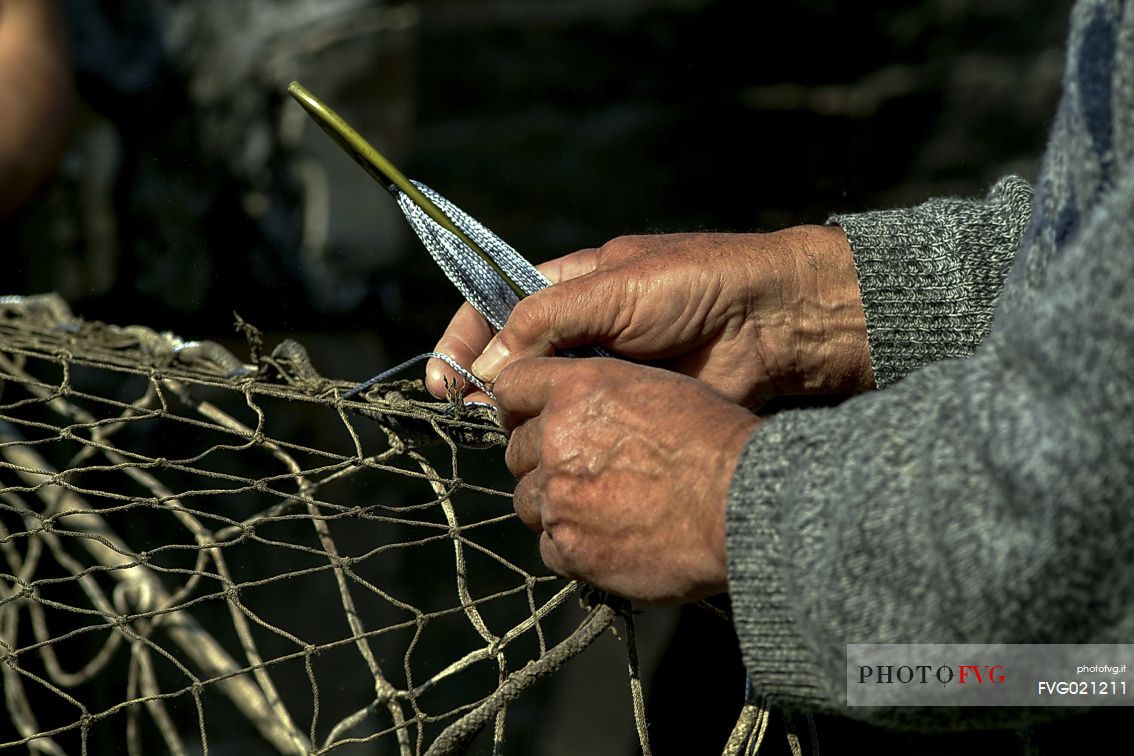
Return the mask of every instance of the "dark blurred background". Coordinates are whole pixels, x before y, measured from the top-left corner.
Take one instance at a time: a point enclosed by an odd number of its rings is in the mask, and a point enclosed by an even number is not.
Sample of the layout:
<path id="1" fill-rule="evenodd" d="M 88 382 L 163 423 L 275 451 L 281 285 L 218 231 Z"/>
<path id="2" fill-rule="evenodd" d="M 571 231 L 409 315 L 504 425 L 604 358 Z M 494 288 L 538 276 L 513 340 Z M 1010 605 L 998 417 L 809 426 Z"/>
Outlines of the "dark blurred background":
<path id="1" fill-rule="evenodd" d="M 233 311 L 266 331 L 271 344 L 288 334 L 303 340 L 324 375 L 359 379 L 430 347 L 460 299 L 409 232 L 389 197 L 333 145 L 283 92 L 295 78 L 339 111 L 408 173 L 446 195 L 537 262 L 626 233 L 697 230 L 765 230 L 825 220 L 830 213 L 913 204 L 931 196 L 980 193 L 1005 172 L 1034 177 L 1058 91 L 1069 0 L 881 0 L 871 3 L 809 1 L 764 3 L 742 0 L 125 0 L 66 3 L 79 101 L 67 150 L 55 179 L 21 213 L 0 222 L 0 246 L 6 265 L 0 295 L 58 291 L 85 317 L 172 330 L 187 338 L 232 339 Z M 727 627 L 694 612 L 662 613 L 644 627 L 650 670 L 663 657 L 651 706 L 661 754 L 717 751 L 744 685 Z M 616 643 L 565 673 L 541 726 L 543 754 L 630 753 L 632 740 Z M 676 645 L 664 645 L 676 621 Z"/>
<path id="2" fill-rule="evenodd" d="M 24 213 L 3 226 L 8 292 L 58 290 L 88 316 L 208 333 L 229 331 L 232 309 L 267 330 L 361 331 L 403 354 L 426 348 L 459 300 L 407 230 L 391 201 L 313 125 L 282 91 L 296 77 L 341 112 L 411 175 L 444 193 L 537 262 L 626 233 L 698 229 L 761 230 L 824 220 L 831 212 L 910 204 L 932 195 L 979 193 L 1006 171 L 1032 176 L 1058 89 L 1068 2 L 1005 0 L 756 3 L 740 0 L 425 0 L 398 3 L 371 0 L 72 0 L 68 4 L 80 108 L 58 179 Z"/>

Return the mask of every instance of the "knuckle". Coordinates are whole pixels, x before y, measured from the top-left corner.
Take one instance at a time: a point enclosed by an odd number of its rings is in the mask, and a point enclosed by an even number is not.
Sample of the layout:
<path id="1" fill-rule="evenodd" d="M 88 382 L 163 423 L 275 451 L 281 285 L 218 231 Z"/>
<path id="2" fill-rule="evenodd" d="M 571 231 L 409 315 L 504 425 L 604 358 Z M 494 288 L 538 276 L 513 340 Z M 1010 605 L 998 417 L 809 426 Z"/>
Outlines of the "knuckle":
<path id="1" fill-rule="evenodd" d="M 544 531 L 541 535 L 539 542 L 539 546 L 541 557 L 547 567 L 558 574 L 570 577 L 569 573 L 563 559 L 559 553 L 557 544 L 548 532 Z"/>
<path id="2" fill-rule="evenodd" d="M 526 343 L 545 331 L 552 320 L 553 308 L 549 306 L 547 302 L 548 297 L 544 292 L 549 290 L 542 290 L 518 302 L 509 318 L 505 332 L 510 331 L 514 337 L 518 336 L 522 342 Z"/>
<path id="3" fill-rule="evenodd" d="M 569 577 L 577 577 L 589 571 L 589 565 L 587 561 L 587 554 L 577 531 L 573 528 L 559 527 L 553 531 L 548 529 L 541 538 L 541 550 L 545 556 L 545 563 L 554 570 Z M 554 564 L 548 561 L 544 547 L 544 541 L 553 553 Z"/>
<path id="4" fill-rule="evenodd" d="M 514 383 L 517 388 L 522 388 L 525 383 L 523 376 L 526 366 L 521 360 L 516 362 L 511 362 L 505 365 L 492 383 L 493 390 L 499 399 L 506 399 L 512 390 Z"/>
<path id="5" fill-rule="evenodd" d="M 574 383 L 577 389 L 586 394 L 591 392 L 598 386 L 606 382 L 603 378 L 608 375 L 612 367 L 617 368 L 618 363 L 610 360 L 596 359 L 588 359 L 578 362 L 578 374 Z"/>
<path id="6" fill-rule="evenodd" d="M 558 423 L 552 422 L 545 422 L 541 432 L 540 442 L 541 454 L 541 460 L 552 469 L 556 468 L 564 458 L 566 450 L 562 441 L 562 435 L 558 429 Z"/>
<path id="7" fill-rule="evenodd" d="M 518 477 L 529 471 L 533 463 L 539 463 L 533 457 L 538 450 L 538 440 L 539 431 L 534 429 L 537 424 L 537 420 L 531 419 L 521 424 L 513 430 L 509 443 L 505 451 L 505 463 L 509 470 Z"/>
<path id="8" fill-rule="evenodd" d="M 569 475 L 572 471 L 571 462 L 585 452 L 590 446 L 591 430 L 588 426 L 594 415 L 590 410 L 593 398 L 583 392 L 586 388 L 574 390 L 569 387 L 562 391 L 558 404 L 544 420 L 539 439 L 541 463 L 559 475 Z"/>
<path id="9" fill-rule="evenodd" d="M 599 249 L 599 259 L 604 262 L 616 262 L 640 254 L 643 246 L 643 237 L 637 236 L 623 235 L 610 240 Z"/>
<path id="10" fill-rule="evenodd" d="M 562 444 L 555 435 L 548 434 L 540 443 L 540 464 L 549 470 L 554 475 L 559 474 L 564 458 L 564 448 L 562 448 Z"/>
<path id="11" fill-rule="evenodd" d="M 572 407 L 575 413 L 588 406 L 604 391 L 605 377 L 602 367 L 596 360 L 587 359 L 574 361 L 570 365 L 570 373 L 558 386 L 563 405 Z M 561 432 L 570 429 L 556 428 Z M 562 419 L 559 424 L 567 424 Z M 571 414 L 568 418 L 573 419 Z"/>
<path id="12" fill-rule="evenodd" d="M 537 532 L 542 531 L 541 514 L 535 489 L 530 476 L 517 484 L 514 494 L 513 505 L 516 513 L 524 524 L 531 529 Z"/>
<path id="13" fill-rule="evenodd" d="M 552 477 L 546 481 L 545 490 L 547 500 L 549 504 L 548 508 L 549 512 L 563 512 L 570 511 L 573 507 L 575 498 L 578 494 L 579 482 L 574 477 L 560 474 Z M 557 523 L 561 521 L 561 517 L 552 517 L 553 522 Z"/>
<path id="14" fill-rule="evenodd" d="M 515 475 L 518 468 L 518 459 L 519 453 L 517 447 L 517 441 L 514 430 L 513 435 L 506 448 L 505 453 L 505 464 L 509 471 Z"/>
<path id="15" fill-rule="evenodd" d="M 574 539 L 567 528 L 561 527 L 554 529 L 545 529 L 540 539 L 540 552 L 546 565 L 561 574 L 567 571 L 574 572 L 575 562 L 575 552 Z"/>

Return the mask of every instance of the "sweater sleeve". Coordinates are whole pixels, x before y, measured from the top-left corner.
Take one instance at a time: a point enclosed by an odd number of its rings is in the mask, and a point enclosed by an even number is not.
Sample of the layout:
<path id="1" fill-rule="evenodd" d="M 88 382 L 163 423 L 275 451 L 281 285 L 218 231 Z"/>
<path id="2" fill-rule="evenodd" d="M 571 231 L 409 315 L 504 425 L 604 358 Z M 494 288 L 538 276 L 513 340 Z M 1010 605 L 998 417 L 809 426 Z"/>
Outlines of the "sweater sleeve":
<path id="1" fill-rule="evenodd" d="M 1030 218 L 1031 188 L 1023 179 L 1012 176 L 1000 180 L 983 199 L 935 199 L 913 208 L 834 216 L 827 222 L 841 226 L 851 243 L 866 317 L 869 345 L 877 384 L 881 389 L 922 366 L 950 358 L 971 355 L 989 331 L 995 304 Z"/>
<path id="2" fill-rule="evenodd" d="M 845 656 L 847 643 L 1037 643 L 1122 642 L 1134 636 L 1134 506 L 1134 228 L 1134 171 L 1128 171 L 1085 220 L 1081 233 L 1051 260 L 1043 282 L 998 312 L 995 328 L 973 356 L 923 367 L 887 390 L 859 396 L 833 409 L 786 411 L 767 420 L 749 439 L 732 480 L 727 515 L 728 568 L 736 631 L 753 686 L 787 707 L 840 711 L 888 725 L 904 723 L 892 709 L 845 709 Z"/>

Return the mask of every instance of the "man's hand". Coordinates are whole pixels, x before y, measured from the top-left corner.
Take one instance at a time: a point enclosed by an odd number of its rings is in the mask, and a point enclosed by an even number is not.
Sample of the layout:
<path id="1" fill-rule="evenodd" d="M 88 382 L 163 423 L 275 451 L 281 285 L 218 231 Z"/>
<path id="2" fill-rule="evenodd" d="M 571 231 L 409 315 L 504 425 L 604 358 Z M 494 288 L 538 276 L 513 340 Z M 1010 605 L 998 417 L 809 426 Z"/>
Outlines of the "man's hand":
<path id="1" fill-rule="evenodd" d="M 487 381 L 493 381 L 505 366 L 519 359 L 551 355 L 564 348 L 598 344 L 624 357 L 650 362 L 699 379 L 729 400 L 750 407 L 777 395 L 852 394 L 874 387 L 865 324 L 853 261 L 845 235 L 836 227 L 804 226 L 769 234 L 682 234 L 617 238 L 598 249 L 582 250 L 539 267 L 556 284 L 521 301 L 500 333 L 494 339 L 487 323 L 467 304 L 460 309 L 436 347 Z M 460 381 L 440 360 L 427 366 L 427 385 L 436 396 L 444 396 L 447 382 Z"/>
<path id="2" fill-rule="evenodd" d="M 724 517 L 729 484 L 739 453 L 759 421 L 752 413 L 720 397 L 700 382 L 672 372 L 610 359 L 539 358 L 515 362 L 503 370 L 494 385 L 503 424 L 512 432 L 505 460 L 519 482 L 515 490 L 515 509 L 523 521 L 540 535 L 540 550 L 545 563 L 555 571 L 627 598 L 666 603 L 697 599 L 727 590 Z"/>

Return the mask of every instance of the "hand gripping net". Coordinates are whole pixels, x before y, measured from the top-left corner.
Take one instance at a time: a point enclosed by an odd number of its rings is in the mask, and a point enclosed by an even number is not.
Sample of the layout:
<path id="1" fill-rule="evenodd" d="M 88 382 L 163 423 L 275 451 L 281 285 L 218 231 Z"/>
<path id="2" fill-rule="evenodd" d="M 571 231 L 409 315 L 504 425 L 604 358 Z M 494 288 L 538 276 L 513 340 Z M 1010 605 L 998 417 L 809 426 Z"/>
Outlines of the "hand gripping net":
<path id="1" fill-rule="evenodd" d="M 492 266 L 458 236 L 438 223 L 404 191 L 391 187 L 399 206 L 413 230 L 434 260 L 471 305 L 498 331 L 503 327 L 520 298 Z M 419 191 L 470 240 L 479 247 L 526 296 L 551 285 L 550 281 L 525 258 L 498 236 L 444 197 L 420 182 L 412 181 L 413 186 Z M 750 687 L 745 693 L 745 703 L 724 751 L 725 756 L 756 753 L 762 744 L 768 723 L 770 711 L 766 701 L 758 699 Z M 631 662 L 630 673 L 635 715 L 643 753 L 649 753 L 633 638 L 633 629 L 630 623 L 627 639 Z M 491 393 L 477 379 L 443 355 L 432 353 L 409 361 L 356 387 L 351 394 L 367 389 L 423 357 L 432 356 L 443 360 L 486 393 Z M 611 353 L 596 344 L 562 351 L 561 357 L 613 357 Z M 784 724 L 793 756 L 800 756 L 802 752 L 796 724 L 791 716 L 785 713 Z M 813 738 L 815 733 L 813 719 L 808 715 L 803 718 Z M 817 752 L 817 744 L 812 742 L 813 751 Z"/>
<path id="2" fill-rule="evenodd" d="M 428 400 L 420 381 L 375 381 L 359 387 L 319 375 L 298 343 L 287 340 L 266 355 L 256 329 L 237 321 L 252 351 L 247 364 L 213 342 L 189 342 L 142 326 L 119 327 L 77 320 L 61 299 L 49 296 L 0 298 L 0 672 L 10 725 L 0 720 L 0 751 L 14 747 L 42 754 L 100 752 L 124 744 L 126 753 L 209 753 L 210 744 L 286 754 L 319 754 L 373 744 L 399 756 L 463 753 L 480 735 L 502 754 L 509 705 L 622 619 L 628 656 L 630 700 L 643 755 L 650 752 L 629 604 L 547 574 L 505 491 L 480 478 L 486 449 L 506 443 L 489 409 Z M 426 246 L 458 286 L 496 328 L 502 326 L 518 298 L 472 250 L 401 195 L 398 202 Z M 507 244 L 434 192 L 417 185 L 529 293 L 549 282 Z M 767 727 L 768 708 L 749 700 L 724 753 L 755 754 Z"/>

